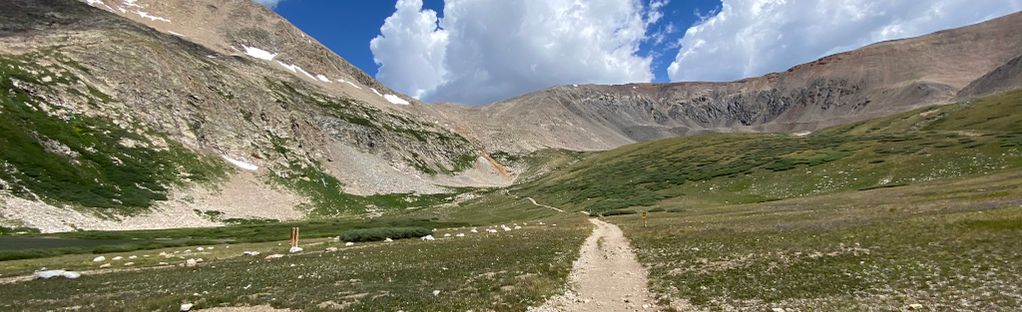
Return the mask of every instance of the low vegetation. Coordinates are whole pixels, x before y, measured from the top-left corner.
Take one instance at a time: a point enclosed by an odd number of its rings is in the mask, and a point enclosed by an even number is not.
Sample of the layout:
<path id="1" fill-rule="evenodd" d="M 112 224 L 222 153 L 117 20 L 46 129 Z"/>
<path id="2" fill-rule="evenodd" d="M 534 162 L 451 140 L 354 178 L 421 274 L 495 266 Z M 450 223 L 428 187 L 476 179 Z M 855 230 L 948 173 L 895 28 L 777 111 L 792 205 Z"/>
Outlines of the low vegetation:
<path id="1" fill-rule="evenodd" d="M 939 311 L 965 310 L 988 311 L 1012 310 L 1021 306 L 1019 281 L 1022 277 L 1022 223 L 1022 176 L 1016 171 L 981 177 L 920 183 L 902 187 L 846 192 L 771 202 L 736 205 L 694 205 L 681 201 L 661 203 L 662 208 L 685 207 L 682 213 L 651 212 L 647 228 L 636 215 L 610 217 L 610 221 L 621 225 L 644 265 L 649 268 L 652 289 L 664 304 L 680 310 L 744 310 L 767 311 L 777 307 L 787 311 L 906 310 L 918 304 L 919 309 Z"/>
<path id="2" fill-rule="evenodd" d="M 179 144 L 165 139 L 165 146 L 159 147 L 149 138 L 160 137 L 140 126 L 125 127 L 105 118 L 89 116 L 57 106 L 43 97 L 48 92 L 71 92 L 60 85 L 77 85 L 78 80 L 58 66 L 45 67 L 31 63 L 34 56 L 0 56 L 0 126 L 0 180 L 6 181 L 13 195 L 33 200 L 40 199 L 51 204 L 92 208 L 104 214 L 130 214 L 146 211 L 155 201 L 166 200 L 169 188 L 186 182 L 214 182 L 223 178 L 227 169 L 220 160 L 195 153 Z M 87 92 L 77 92 L 94 103 L 109 98 L 91 87 Z"/>
<path id="3" fill-rule="evenodd" d="M 123 310 L 171 310 L 183 303 L 194 303 L 196 308 L 247 305 L 265 305 L 314 311 L 338 309 L 349 311 L 522 311 L 542 303 L 545 297 L 560 292 L 583 239 L 588 235 L 590 227 L 580 216 L 547 221 L 559 226 L 529 226 L 512 232 L 476 233 L 452 229 L 446 233 L 469 233 L 464 237 L 440 237 L 435 241 L 406 240 L 389 243 L 368 243 L 344 248 L 342 242 L 305 247 L 307 252 L 274 260 L 246 257 L 220 258 L 214 255 L 227 251 L 238 254 L 250 247 L 239 245 L 229 249 L 219 245 L 212 253 L 193 250 L 187 257 L 206 257 L 206 261 L 195 267 L 175 267 L 116 272 L 84 277 L 77 280 L 48 280 L 0 285 L 5 300 L 0 305 L 0 310 L 40 311 L 75 306 L 104 311 Z M 337 252 L 321 252 L 327 247 L 339 247 Z M 277 246 L 272 249 L 281 253 L 287 246 Z M 184 261 L 174 254 L 173 261 Z M 78 261 L 90 262 L 91 258 Z"/>
<path id="4" fill-rule="evenodd" d="M 29 244 L 16 244 L 14 238 L 0 244 L 0 261 L 6 260 L 39 258 L 70 254 L 95 254 L 176 247 L 195 246 L 223 243 L 237 243 L 279 241 L 288 239 L 291 227 L 300 227 L 303 238 L 335 237 L 353 230 L 382 231 L 381 229 L 444 228 L 463 226 L 465 223 L 443 222 L 422 219 L 404 218 L 382 218 L 374 220 L 346 220 L 340 219 L 316 220 L 294 223 L 275 222 L 249 223 L 210 228 L 188 228 L 161 230 L 117 231 L 85 231 L 49 234 L 26 234 L 16 238 L 21 239 L 36 238 Z M 394 239 L 411 236 L 394 237 Z"/>
<path id="5" fill-rule="evenodd" d="M 420 227 L 385 227 L 381 228 L 357 229 L 342 232 L 340 236 L 340 241 L 351 242 L 361 242 L 382 241 L 386 239 L 398 239 L 423 237 L 432 233 L 431 229 Z"/>
<path id="6" fill-rule="evenodd" d="M 919 110 L 851 125 L 827 129 L 804 137 L 781 134 L 719 134 L 669 139 L 632 145 L 592 156 L 552 172 L 535 181 L 515 188 L 511 192 L 520 196 L 531 196 L 547 204 L 594 213 L 626 208 L 652 206 L 664 200 L 683 200 L 693 203 L 733 204 L 763 202 L 853 190 L 889 187 L 939 179 L 987 174 L 1022 167 L 1022 119 L 1017 112 L 1022 110 L 1022 90 L 972 102 Z"/>

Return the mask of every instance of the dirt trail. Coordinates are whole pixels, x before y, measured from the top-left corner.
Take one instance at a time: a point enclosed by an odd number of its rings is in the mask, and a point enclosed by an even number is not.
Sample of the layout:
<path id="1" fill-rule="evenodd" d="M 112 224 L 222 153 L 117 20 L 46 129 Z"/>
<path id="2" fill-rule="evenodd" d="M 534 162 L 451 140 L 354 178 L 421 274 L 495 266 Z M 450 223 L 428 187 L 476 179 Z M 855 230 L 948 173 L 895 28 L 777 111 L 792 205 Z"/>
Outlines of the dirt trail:
<path id="1" fill-rule="evenodd" d="M 559 208 L 543 204 L 538 203 L 536 200 L 531 197 L 527 197 L 525 198 L 533 204 L 533 205 L 550 209 L 560 212 L 564 212 L 565 211 Z"/>
<path id="2" fill-rule="evenodd" d="M 593 232 L 582 245 L 580 256 L 574 263 L 569 282 L 572 287 L 567 293 L 550 298 L 543 306 L 532 310 L 539 312 L 566 311 L 653 311 L 657 309 L 652 296 L 647 287 L 647 272 L 638 262 L 636 257 L 622 231 L 615 225 L 596 219 L 589 219 L 596 227 Z"/>

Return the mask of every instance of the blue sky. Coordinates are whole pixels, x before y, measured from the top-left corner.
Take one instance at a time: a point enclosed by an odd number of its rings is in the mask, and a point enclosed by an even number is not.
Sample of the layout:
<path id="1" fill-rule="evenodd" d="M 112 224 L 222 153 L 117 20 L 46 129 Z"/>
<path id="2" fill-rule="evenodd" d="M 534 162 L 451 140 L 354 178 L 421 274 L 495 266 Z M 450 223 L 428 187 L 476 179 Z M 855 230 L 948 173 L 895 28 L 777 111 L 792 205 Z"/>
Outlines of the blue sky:
<path id="1" fill-rule="evenodd" d="M 274 10 L 304 31 L 315 38 L 359 68 L 371 75 L 375 76 L 379 67 L 374 61 L 369 45 L 370 40 L 380 34 L 380 29 L 386 18 L 395 12 L 395 0 L 374 0 L 370 1 L 352 0 L 289 0 L 278 3 Z M 705 15 L 718 9 L 721 5 L 719 0 L 675 0 L 667 3 L 663 10 L 664 17 L 649 27 L 651 32 L 667 32 L 669 24 L 674 30 L 673 40 L 665 40 L 658 43 L 653 40 L 644 41 L 640 46 L 638 54 L 642 56 L 652 56 L 655 80 L 659 82 L 668 82 L 667 67 L 674 59 L 679 47 L 676 44 L 679 33 L 698 21 L 698 14 Z M 442 0 L 423 0 L 423 7 L 434 10 L 442 17 L 444 4 Z M 648 6 L 651 0 L 642 0 Z"/>
<path id="2" fill-rule="evenodd" d="M 941 30 L 969 25 L 1022 10 L 1022 0 L 941 0 L 913 1 L 867 0 L 416 0 L 254 0 L 269 5 L 294 24 L 392 89 L 428 102 L 452 102 L 468 104 L 483 104 L 559 85 L 584 84 L 617 84 L 637 82 L 728 81 L 782 71 L 827 55 L 852 50 L 875 42 L 919 36 Z"/>

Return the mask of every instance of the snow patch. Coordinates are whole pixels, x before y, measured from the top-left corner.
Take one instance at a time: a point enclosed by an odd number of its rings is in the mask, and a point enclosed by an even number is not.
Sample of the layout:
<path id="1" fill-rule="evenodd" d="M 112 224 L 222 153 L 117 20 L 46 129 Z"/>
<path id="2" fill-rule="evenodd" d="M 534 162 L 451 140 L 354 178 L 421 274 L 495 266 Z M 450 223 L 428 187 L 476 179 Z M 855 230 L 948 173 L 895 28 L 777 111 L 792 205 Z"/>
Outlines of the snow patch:
<path id="1" fill-rule="evenodd" d="M 383 95 L 378 91 L 374 88 L 370 88 L 372 91 L 373 92 L 377 95 L 382 97 Z"/>
<path id="2" fill-rule="evenodd" d="M 264 60 L 269 61 L 273 60 L 278 54 L 267 51 L 259 48 L 246 46 L 247 45 L 242 45 L 245 51 L 245 54 L 255 58 Z"/>
<path id="3" fill-rule="evenodd" d="M 225 155 L 222 155 L 222 158 L 226 161 L 236 166 L 241 169 L 251 171 L 255 171 L 259 169 L 259 167 L 253 164 L 240 160 L 234 159 Z"/>
<path id="4" fill-rule="evenodd" d="M 100 5 L 109 11 L 113 11 L 114 9 L 105 3 L 101 0 L 86 0 L 86 3 L 91 6 L 96 7 L 100 7 L 96 5 Z"/>
<path id="5" fill-rule="evenodd" d="M 351 82 L 346 80 L 341 79 L 340 81 L 348 84 L 357 89 L 361 90 L 362 88 L 354 83 Z"/>
<path id="6" fill-rule="evenodd" d="M 143 18 L 146 18 L 151 20 L 152 21 L 160 21 L 169 23 L 172 21 L 168 19 L 163 17 L 151 15 L 148 13 L 144 11 L 138 10 L 140 11 L 136 11 L 136 15 L 137 14 Z"/>
<path id="7" fill-rule="evenodd" d="M 329 83 L 332 81 L 325 76 L 321 74 L 317 74 L 316 77 L 318 80 Z"/>
<path id="8" fill-rule="evenodd" d="M 185 38 L 187 38 L 188 37 L 184 35 L 173 31 L 168 31 L 169 34 L 180 37 Z"/>
<path id="9" fill-rule="evenodd" d="M 406 100 L 398 96 L 390 94 L 388 94 L 383 96 L 386 100 L 393 104 L 400 105 L 409 105 L 410 103 Z"/>
<path id="10" fill-rule="evenodd" d="M 277 61 L 278 64 L 294 73 L 301 73 L 305 75 L 311 79 L 317 79 L 317 78 L 299 66 L 297 65 L 284 63 L 284 62 Z"/>
<path id="11" fill-rule="evenodd" d="M 294 246 L 289 249 L 289 253 L 293 253 L 292 254 L 296 253 L 300 253 L 304 250 L 303 249 L 302 247 Z"/>
<path id="12" fill-rule="evenodd" d="M 426 235 L 421 238 L 422 241 L 433 241 L 436 239 L 431 235 Z"/>

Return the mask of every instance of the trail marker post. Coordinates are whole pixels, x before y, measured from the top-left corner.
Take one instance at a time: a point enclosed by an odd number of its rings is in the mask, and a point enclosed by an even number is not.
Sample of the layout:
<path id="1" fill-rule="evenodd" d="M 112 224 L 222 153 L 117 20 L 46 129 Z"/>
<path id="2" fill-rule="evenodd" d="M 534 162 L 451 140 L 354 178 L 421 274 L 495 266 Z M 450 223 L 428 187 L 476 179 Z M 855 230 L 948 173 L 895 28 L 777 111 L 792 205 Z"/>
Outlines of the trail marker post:
<path id="1" fill-rule="evenodd" d="M 299 243 L 299 241 L 300 231 L 298 227 L 292 227 L 291 230 L 290 239 L 290 243 L 291 247 L 298 247 Z"/>
<path id="2" fill-rule="evenodd" d="M 644 211 L 641 213 L 641 217 L 643 222 L 643 226 L 644 228 L 647 227 L 648 212 L 646 211 Z"/>

